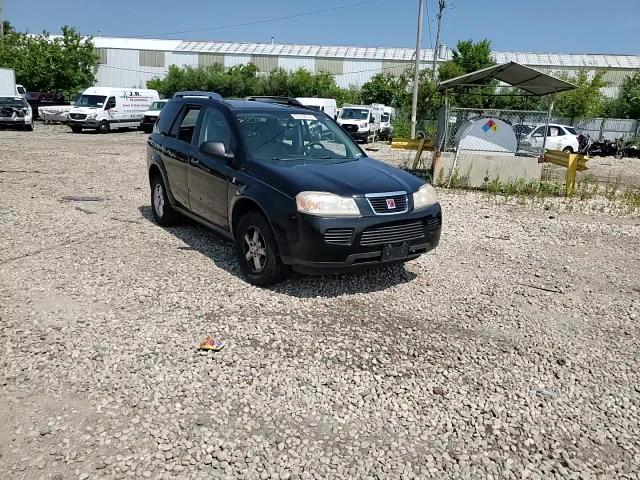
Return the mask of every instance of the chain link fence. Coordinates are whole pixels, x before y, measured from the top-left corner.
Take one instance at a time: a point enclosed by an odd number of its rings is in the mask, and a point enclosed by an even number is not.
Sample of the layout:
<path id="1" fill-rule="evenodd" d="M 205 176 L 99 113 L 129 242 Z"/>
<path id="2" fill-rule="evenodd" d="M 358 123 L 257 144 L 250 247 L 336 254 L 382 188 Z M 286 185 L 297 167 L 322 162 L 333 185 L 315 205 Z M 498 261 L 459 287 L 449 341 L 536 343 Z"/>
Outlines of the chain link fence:
<path id="1" fill-rule="evenodd" d="M 465 151 L 495 153 L 506 153 L 518 155 L 540 155 L 546 143 L 545 129 L 543 128 L 536 132 L 536 128 L 545 126 L 548 119 L 548 112 L 486 109 L 454 108 L 449 108 L 447 112 L 442 108 L 439 115 L 438 143 L 442 151 Z M 559 133 L 551 131 L 551 135 Z"/>

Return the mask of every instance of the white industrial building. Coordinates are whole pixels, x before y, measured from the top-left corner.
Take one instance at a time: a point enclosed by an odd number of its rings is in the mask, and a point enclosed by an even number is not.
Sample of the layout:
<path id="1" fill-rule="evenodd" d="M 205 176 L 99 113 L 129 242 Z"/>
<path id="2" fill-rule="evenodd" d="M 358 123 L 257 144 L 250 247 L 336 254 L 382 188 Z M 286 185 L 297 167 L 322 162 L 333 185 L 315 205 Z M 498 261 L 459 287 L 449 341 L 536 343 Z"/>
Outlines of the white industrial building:
<path id="1" fill-rule="evenodd" d="M 341 87 L 360 86 L 378 72 L 400 73 L 413 63 L 415 50 L 404 48 L 292 45 L 257 43 L 220 42 L 98 37 L 92 40 L 100 55 L 100 64 L 97 75 L 97 86 L 130 87 L 144 87 L 147 81 L 156 76 L 163 76 L 170 65 L 185 66 L 209 65 L 217 63 L 228 67 L 240 64 L 254 63 L 262 72 L 269 72 L 278 66 L 291 71 L 302 67 L 312 72 L 323 71 L 331 73 Z M 557 74 L 561 73 L 572 74 L 581 69 L 607 69 L 605 80 L 610 84 L 605 93 L 610 96 L 615 96 L 625 79 L 640 70 L 640 55 L 568 54 L 511 52 L 494 52 L 495 62 L 500 63 L 513 61 L 530 66 L 546 73 Z M 430 68 L 433 60 L 434 50 L 424 49 L 421 53 L 424 68 Z M 451 59 L 451 51 L 438 58 L 439 64 Z"/>

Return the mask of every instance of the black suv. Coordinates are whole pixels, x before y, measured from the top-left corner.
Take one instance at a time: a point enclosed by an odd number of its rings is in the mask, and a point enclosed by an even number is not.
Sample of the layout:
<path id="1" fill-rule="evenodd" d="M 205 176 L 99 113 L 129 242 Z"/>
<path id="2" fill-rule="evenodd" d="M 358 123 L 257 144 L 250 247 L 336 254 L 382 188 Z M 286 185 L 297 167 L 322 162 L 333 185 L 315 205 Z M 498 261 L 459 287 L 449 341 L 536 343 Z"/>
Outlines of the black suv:
<path id="1" fill-rule="evenodd" d="M 175 223 L 181 214 L 191 218 L 234 240 L 242 272 L 251 283 L 262 286 L 277 282 L 289 267 L 303 273 L 336 273 L 414 259 L 438 245 L 441 231 L 441 210 L 434 189 L 409 173 L 371 158 L 329 116 L 291 101 L 223 100 L 218 94 L 190 92 L 171 99 L 164 107 L 148 140 L 147 157 L 153 216 L 160 225 L 166 226 Z"/>

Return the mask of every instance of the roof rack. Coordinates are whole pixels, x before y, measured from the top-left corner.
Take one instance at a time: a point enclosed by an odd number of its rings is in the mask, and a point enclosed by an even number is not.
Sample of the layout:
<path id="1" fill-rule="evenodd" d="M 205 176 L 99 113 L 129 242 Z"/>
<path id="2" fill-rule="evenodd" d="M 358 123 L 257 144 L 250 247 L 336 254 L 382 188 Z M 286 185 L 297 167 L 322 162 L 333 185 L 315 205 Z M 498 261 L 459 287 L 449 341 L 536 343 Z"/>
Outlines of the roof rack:
<path id="1" fill-rule="evenodd" d="M 198 98 L 208 98 L 212 100 L 223 100 L 223 97 L 219 94 L 214 92 L 198 91 L 179 91 L 174 94 L 173 98 L 197 97 Z"/>
<path id="2" fill-rule="evenodd" d="M 244 100 L 251 101 L 261 102 L 268 103 L 273 103 L 292 106 L 305 107 L 301 102 L 294 98 L 281 96 L 249 96 Z"/>

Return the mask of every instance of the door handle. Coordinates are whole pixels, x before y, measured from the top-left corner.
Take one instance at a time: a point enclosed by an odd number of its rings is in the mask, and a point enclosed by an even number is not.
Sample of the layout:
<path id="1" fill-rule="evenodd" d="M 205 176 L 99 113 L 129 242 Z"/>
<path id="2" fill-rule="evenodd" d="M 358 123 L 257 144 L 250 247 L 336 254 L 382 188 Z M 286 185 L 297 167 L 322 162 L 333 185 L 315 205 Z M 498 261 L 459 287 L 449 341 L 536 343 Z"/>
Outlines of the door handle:
<path id="1" fill-rule="evenodd" d="M 195 158 L 190 156 L 188 159 L 188 163 L 192 165 L 198 165 L 199 163 L 198 159 Z"/>

